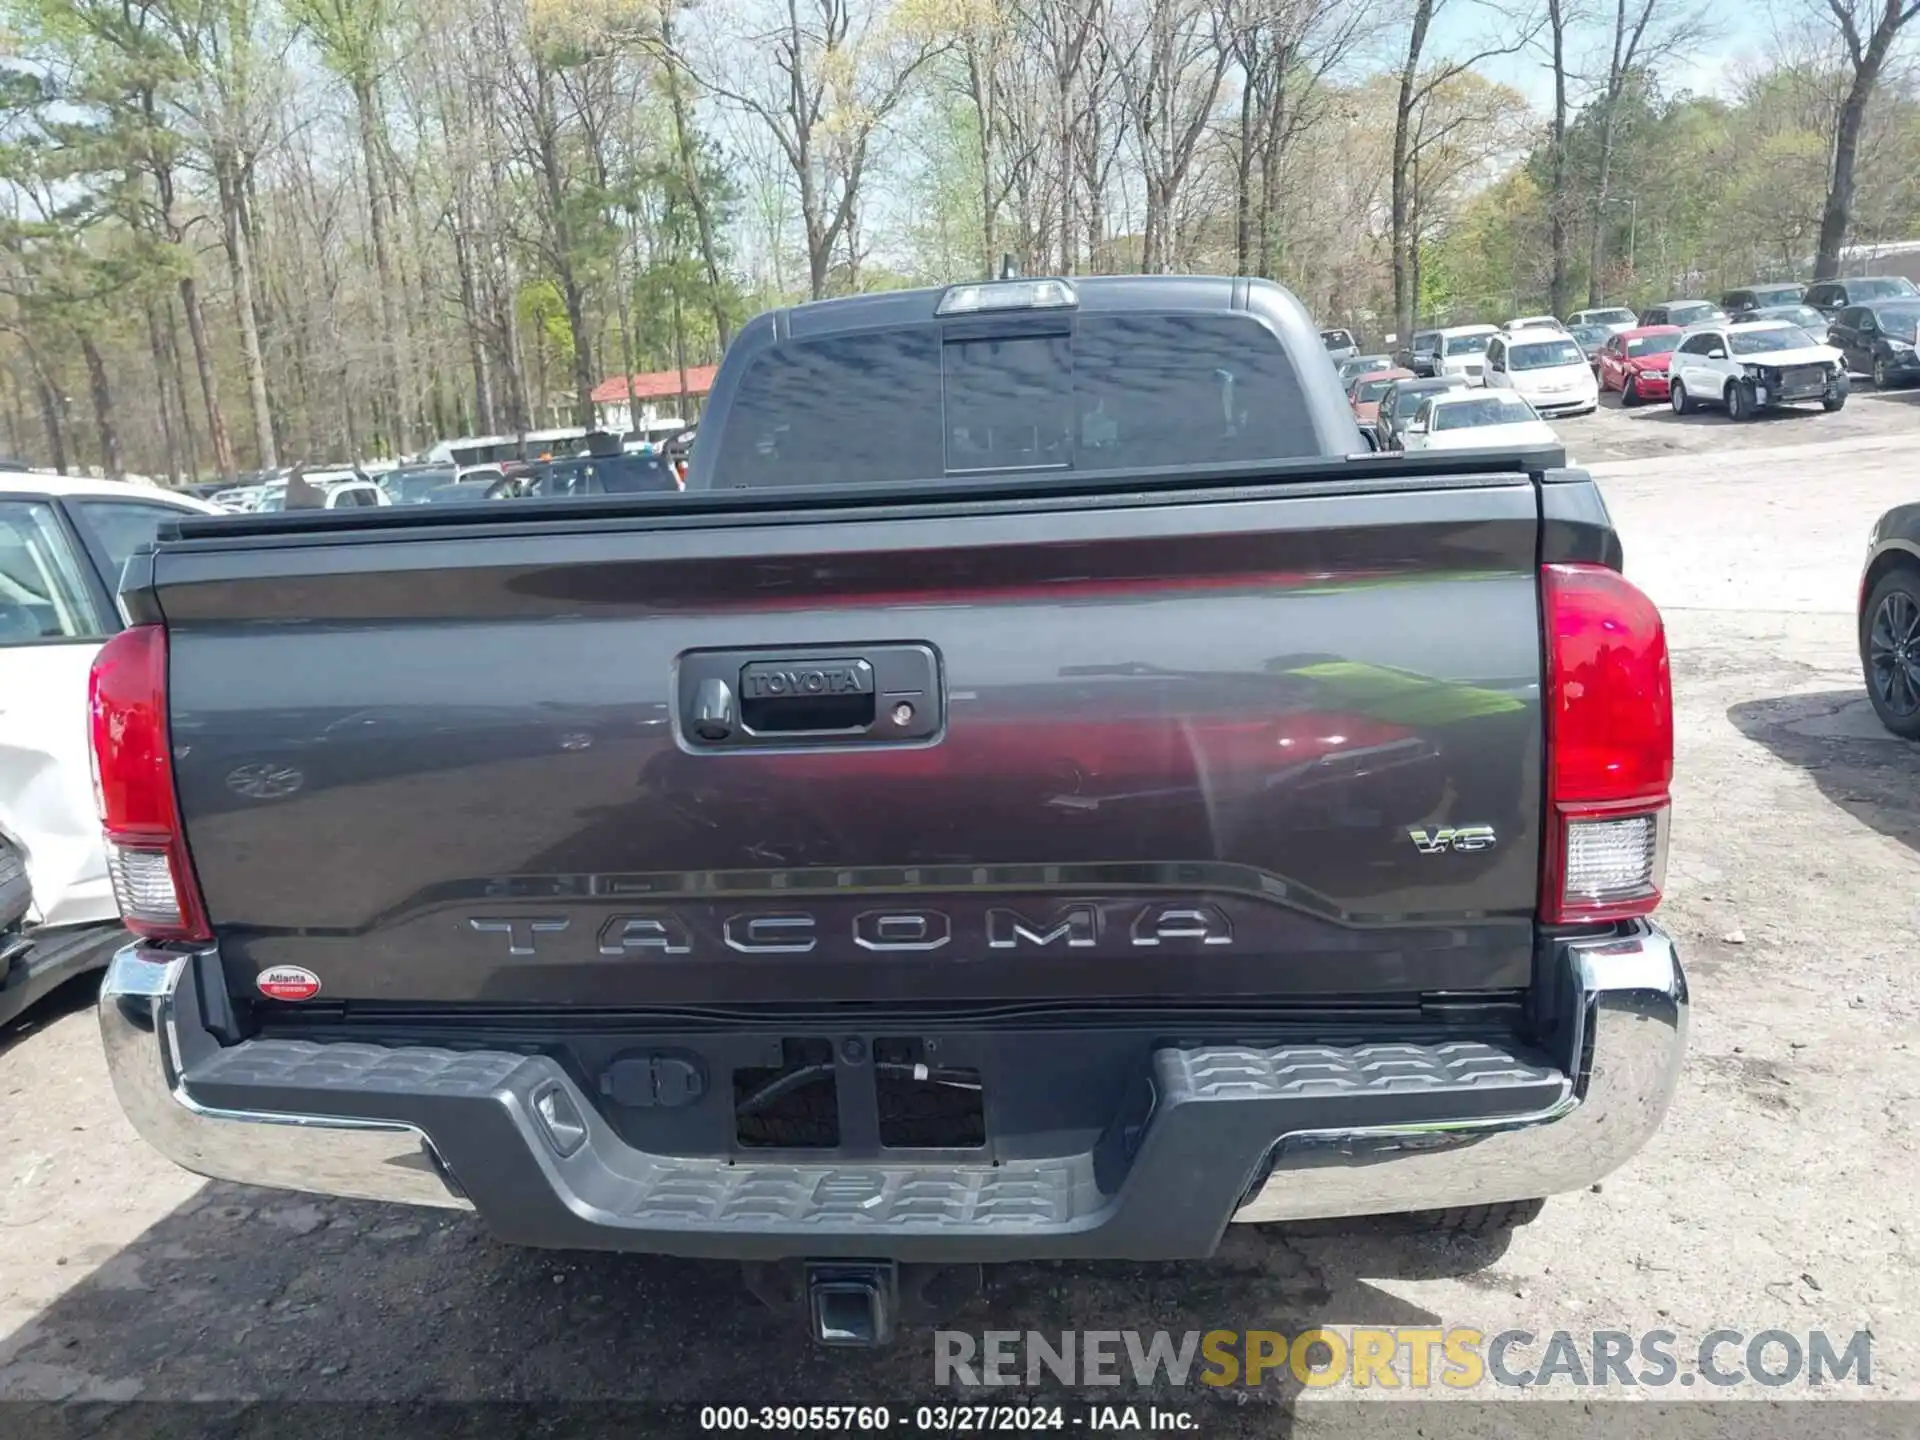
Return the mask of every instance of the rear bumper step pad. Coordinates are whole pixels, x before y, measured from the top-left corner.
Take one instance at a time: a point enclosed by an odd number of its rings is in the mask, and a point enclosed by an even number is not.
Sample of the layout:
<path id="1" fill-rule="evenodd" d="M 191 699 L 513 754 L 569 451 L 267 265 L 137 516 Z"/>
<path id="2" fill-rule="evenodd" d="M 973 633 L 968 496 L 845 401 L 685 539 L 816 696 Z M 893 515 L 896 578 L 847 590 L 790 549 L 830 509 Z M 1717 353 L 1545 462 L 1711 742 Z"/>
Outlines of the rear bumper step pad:
<path id="1" fill-rule="evenodd" d="M 1650 925 L 1629 938 L 1562 946 L 1576 1005 L 1563 1058 L 1481 1043 L 1162 1047 L 1098 1143 L 1084 1154 L 992 1164 L 828 1160 L 751 1162 L 648 1154 L 622 1141 L 552 1058 L 506 1053 L 269 1039 L 220 1048 L 200 1019 L 198 967 L 218 984 L 216 959 L 131 947 L 117 956 L 102 991 L 101 1018 L 115 1088 L 136 1129 L 178 1164 L 213 1177 L 341 1195 L 476 1208 L 501 1239 L 527 1244 L 741 1258 L 866 1257 L 952 1262 L 1084 1257 L 1172 1259 L 1209 1255 L 1228 1223 L 1381 1213 L 1532 1198 L 1592 1183 L 1637 1150 L 1665 1113 L 1684 1047 L 1686 987 L 1669 941 Z"/>

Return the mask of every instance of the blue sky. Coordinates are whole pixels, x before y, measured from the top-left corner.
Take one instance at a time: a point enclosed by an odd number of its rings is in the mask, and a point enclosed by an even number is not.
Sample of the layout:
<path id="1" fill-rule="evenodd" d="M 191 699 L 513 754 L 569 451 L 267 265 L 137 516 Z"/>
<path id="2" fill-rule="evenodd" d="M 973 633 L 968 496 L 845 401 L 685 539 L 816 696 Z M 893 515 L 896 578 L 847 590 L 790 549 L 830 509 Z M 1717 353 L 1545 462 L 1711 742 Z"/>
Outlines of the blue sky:
<path id="1" fill-rule="evenodd" d="M 1733 26 L 1694 48 L 1689 55 L 1673 64 L 1663 86 L 1671 94 L 1685 89 L 1697 94 L 1721 94 L 1741 61 L 1759 52 L 1763 36 L 1760 22 L 1749 14 L 1744 24 Z M 1468 0 L 1449 0 L 1432 26 L 1428 46 L 1430 56 L 1472 53 L 1511 23 L 1493 6 Z M 1551 69 L 1545 51 L 1530 49 L 1519 53 L 1494 57 L 1478 67 L 1487 77 L 1515 87 L 1543 112 L 1551 108 L 1553 93 Z M 1605 35 L 1597 28 L 1577 38 L 1574 62 L 1599 58 Z M 1576 84 L 1569 99 L 1577 106 L 1584 97 L 1584 87 Z"/>

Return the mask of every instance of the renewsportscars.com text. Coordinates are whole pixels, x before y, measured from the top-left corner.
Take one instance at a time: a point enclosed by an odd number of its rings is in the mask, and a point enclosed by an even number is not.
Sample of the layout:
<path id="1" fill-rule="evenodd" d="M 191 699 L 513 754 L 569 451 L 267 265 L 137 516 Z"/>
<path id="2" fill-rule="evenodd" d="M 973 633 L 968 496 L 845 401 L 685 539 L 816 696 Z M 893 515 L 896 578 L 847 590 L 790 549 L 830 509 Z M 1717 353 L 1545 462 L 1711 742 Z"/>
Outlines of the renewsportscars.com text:
<path id="1" fill-rule="evenodd" d="M 1775 1388 L 1793 1384 L 1872 1386 L 1871 1334 L 1719 1329 L 1686 1340 L 1671 1330 L 1487 1331 L 1465 1327 L 1316 1327 L 1293 1333 L 1258 1330 L 1187 1331 L 934 1332 L 934 1384 L 943 1386 L 1098 1385 L 1252 1387 L 1293 1383 L 1310 1388 L 1461 1391 L 1484 1387 L 1580 1389 L 1694 1388 L 1710 1393 L 1740 1386 Z"/>

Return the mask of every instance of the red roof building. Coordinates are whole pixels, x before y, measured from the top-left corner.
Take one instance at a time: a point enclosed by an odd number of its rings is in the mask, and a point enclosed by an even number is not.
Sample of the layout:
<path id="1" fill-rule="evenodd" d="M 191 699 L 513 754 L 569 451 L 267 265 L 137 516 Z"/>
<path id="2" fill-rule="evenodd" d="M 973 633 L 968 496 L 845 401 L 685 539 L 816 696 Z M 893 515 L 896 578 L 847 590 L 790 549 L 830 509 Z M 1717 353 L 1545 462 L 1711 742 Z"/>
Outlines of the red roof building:
<path id="1" fill-rule="evenodd" d="M 631 395 L 640 412 L 638 417 L 628 414 L 629 378 L 619 375 L 601 382 L 590 392 L 600 424 L 611 429 L 630 429 L 642 420 L 678 413 L 682 393 L 690 397 L 689 413 L 677 418 L 692 421 L 700 408 L 699 402 L 711 391 L 717 365 L 688 366 L 684 374 L 678 369 L 631 375 Z"/>

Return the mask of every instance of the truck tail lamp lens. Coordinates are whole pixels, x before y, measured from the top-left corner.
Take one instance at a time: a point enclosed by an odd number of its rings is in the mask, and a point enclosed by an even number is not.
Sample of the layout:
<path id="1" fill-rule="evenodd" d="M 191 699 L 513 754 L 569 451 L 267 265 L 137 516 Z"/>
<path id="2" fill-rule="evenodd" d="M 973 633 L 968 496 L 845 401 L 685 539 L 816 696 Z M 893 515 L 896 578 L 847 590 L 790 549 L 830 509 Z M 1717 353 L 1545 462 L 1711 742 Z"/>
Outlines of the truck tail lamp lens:
<path id="1" fill-rule="evenodd" d="M 152 939 L 206 940 L 211 938 L 179 819 L 167 722 L 167 642 L 161 626 L 143 625 L 129 628 L 107 641 L 92 664 L 89 689 L 91 755 L 96 802 L 103 826 L 109 873 L 125 925 L 135 933 Z"/>
<path id="2" fill-rule="evenodd" d="M 1673 724 L 1668 654 L 1661 617 L 1651 601 L 1621 575 L 1602 566 L 1557 564 L 1541 569 L 1546 645 L 1547 838 L 1539 916 L 1545 924 L 1564 924 L 1616 920 L 1647 914 L 1658 905 L 1664 883 L 1673 756 Z"/>

